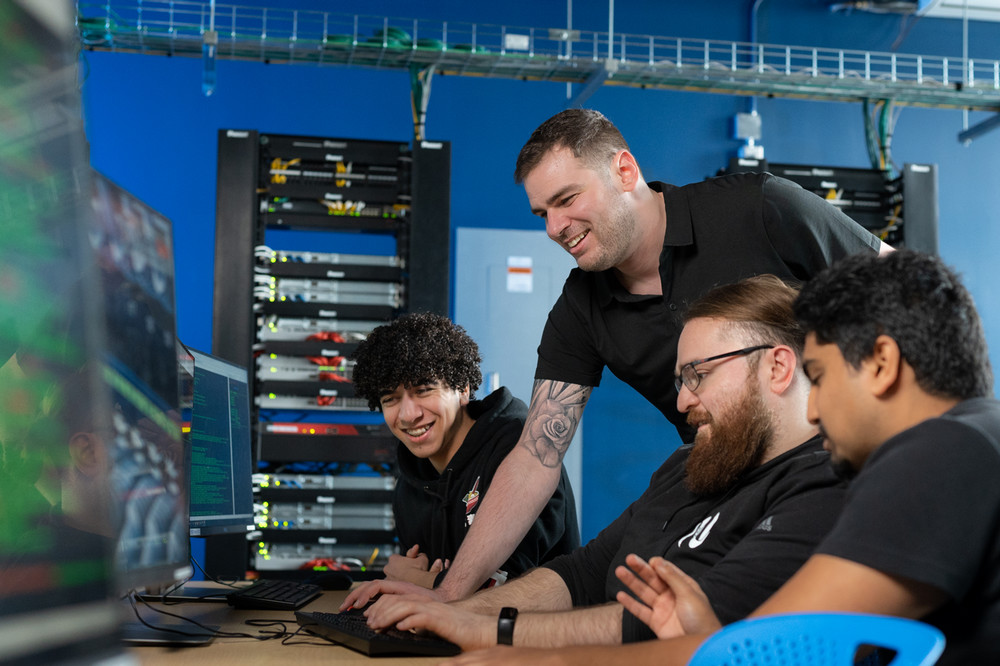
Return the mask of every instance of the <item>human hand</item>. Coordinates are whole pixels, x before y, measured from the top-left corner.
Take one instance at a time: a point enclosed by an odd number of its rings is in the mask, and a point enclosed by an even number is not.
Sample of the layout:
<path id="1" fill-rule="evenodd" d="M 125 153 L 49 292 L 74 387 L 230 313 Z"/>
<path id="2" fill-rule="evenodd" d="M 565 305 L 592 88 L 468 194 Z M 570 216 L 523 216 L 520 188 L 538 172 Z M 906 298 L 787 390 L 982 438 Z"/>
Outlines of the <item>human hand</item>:
<path id="1" fill-rule="evenodd" d="M 429 565 L 427 555 L 419 552 L 419 545 L 414 545 L 404 555 L 392 554 L 383 570 L 387 580 L 396 580 L 410 582 L 429 589 L 433 587 L 437 574 L 450 564 L 447 560 L 443 562 L 440 558 Z"/>
<path id="2" fill-rule="evenodd" d="M 421 553 L 419 544 L 414 544 L 405 554 L 401 555 L 392 554 L 382 571 L 385 575 L 386 580 L 400 580 L 415 584 L 429 589 L 434 587 L 434 579 L 443 567 L 440 560 L 436 560 L 433 567 L 428 563 L 427 554 Z"/>
<path id="3" fill-rule="evenodd" d="M 350 592 L 338 609 L 343 611 L 353 607 L 364 607 L 374 597 L 380 595 L 392 595 L 401 594 L 420 595 L 432 601 L 443 601 L 435 590 L 424 588 L 412 583 L 401 581 L 375 580 L 365 582 Z"/>
<path id="4" fill-rule="evenodd" d="M 462 610 L 450 604 L 431 602 L 421 595 L 392 595 L 382 597 L 364 612 L 370 627 L 376 630 L 394 627 L 402 631 L 429 631 L 459 645 L 464 650 L 495 646 L 497 621 L 495 616 L 479 615 Z"/>
<path id="5" fill-rule="evenodd" d="M 649 563 L 631 553 L 626 559 L 627 566 L 616 567 L 616 576 L 635 594 L 638 600 L 621 590 L 615 597 L 624 608 L 650 627 L 659 638 L 664 639 L 687 634 L 712 632 L 722 627 L 706 596 L 696 581 L 671 563 L 660 557 L 653 557 Z"/>

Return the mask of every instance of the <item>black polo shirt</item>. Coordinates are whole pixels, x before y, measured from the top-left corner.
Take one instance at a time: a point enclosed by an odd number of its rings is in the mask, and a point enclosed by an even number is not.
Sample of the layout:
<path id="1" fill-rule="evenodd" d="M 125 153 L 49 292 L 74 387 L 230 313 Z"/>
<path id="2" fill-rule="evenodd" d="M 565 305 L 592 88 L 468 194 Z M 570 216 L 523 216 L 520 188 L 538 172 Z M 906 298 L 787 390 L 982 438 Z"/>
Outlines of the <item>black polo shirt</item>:
<path id="1" fill-rule="evenodd" d="M 877 252 L 881 241 L 836 208 L 792 182 L 769 174 L 732 174 L 680 187 L 652 181 L 649 186 L 664 195 L 667 225 L 659 264 L 663 295 L 630 295 L 621 285 L 613 270 L 592 273 L 573 268 L 566 281 L 561 295 L 550 312 L 539 347 L 535 378 L 597 387 L 605 366 L 659 409 L 675 425 L 684 441 L 690 441 L 693 433 L 676 409 L 676 392 L 673 385 L 677 341 L 681 330 L 680 315 L 686 306 L 714 286 L 732 283 L 754 275 L 770 273 L 784 279 L 803 282 L 839 258 L 861 251 Z"/>

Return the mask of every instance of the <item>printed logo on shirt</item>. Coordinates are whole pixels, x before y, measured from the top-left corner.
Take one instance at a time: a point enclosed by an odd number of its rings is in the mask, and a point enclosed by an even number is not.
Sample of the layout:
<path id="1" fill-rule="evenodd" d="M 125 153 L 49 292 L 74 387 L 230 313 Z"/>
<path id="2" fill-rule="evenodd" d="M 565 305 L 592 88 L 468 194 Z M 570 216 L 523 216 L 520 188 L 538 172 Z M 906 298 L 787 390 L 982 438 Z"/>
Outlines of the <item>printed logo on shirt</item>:
<path id="1" fill-rule="evenodd" d="M 772 531 L 772 520 L 773 516 L 768 516 L 762 521 L 757 525 L 755 529 L 768 532 Z"/>
<path id="2" fill-rule="evenodd" d="M 463 501 L 466 507 L 466 512 L 467 516 L 473 512 L 479 501 L 480 495 L 478 488 L 480 477 L 477 477 L 473 487 L 463 498 Z"/>
<path id="3" fill-rule="evenodd" d="M 485 589 L 490 588 L 504 584 L 508 578 L 508 573 L 503 570 L 497 570 L 486 582 L 481 589 Z"/>
<path id="4" fill-rule="evenodd" d="M 707 538 L 718 519 L 721 513 L 717 513 L 713 516 L 707 517 L 698 524 L 692 531 L 681 538 L 678 542 L 678 547 L 682 546 L 684 541 L 688 539 L 688 547 L 692 549 L 699 547 Z"/>

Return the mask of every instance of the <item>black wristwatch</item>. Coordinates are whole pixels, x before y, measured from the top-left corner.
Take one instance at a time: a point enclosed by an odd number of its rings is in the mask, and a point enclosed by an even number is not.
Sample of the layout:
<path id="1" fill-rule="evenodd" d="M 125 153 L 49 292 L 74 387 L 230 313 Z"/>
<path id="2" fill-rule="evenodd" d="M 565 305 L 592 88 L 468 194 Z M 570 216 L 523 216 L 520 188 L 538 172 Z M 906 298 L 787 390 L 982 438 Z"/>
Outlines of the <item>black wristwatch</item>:
<path id="1" fill-rule="evenodd" d="M 511 607 L 503 607 L 500 612 L 498 620 L 497 633 L 497 645 L 513 645 L 513 636 L 515 621 L 518 614 L 518 609 Z"/>

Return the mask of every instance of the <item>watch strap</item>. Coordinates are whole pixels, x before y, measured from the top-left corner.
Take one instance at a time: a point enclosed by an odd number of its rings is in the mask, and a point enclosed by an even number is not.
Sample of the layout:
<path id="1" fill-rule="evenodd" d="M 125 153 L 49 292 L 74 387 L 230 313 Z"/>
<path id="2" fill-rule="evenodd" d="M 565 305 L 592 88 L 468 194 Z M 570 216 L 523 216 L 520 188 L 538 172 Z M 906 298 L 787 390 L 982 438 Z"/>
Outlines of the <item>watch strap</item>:
<path id="1" fill-rule="evenodd" d="M 503 607 L 500 612 L 498 620 L 497 631 L 497 645 L 513 645 L 513 635 L 515 622 L 518 614 L 518 609 L 511 607 Z"/>

